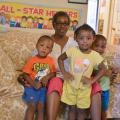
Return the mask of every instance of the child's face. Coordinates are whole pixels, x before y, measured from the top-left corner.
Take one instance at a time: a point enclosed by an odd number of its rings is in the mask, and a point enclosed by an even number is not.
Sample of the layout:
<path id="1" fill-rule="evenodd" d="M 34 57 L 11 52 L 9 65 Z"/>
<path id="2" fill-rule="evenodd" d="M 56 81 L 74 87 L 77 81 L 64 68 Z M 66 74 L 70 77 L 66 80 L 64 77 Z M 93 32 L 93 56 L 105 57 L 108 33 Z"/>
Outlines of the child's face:
<path id="1" fill-rule="evenodd" d="M 33 22 L 32 18 L 28 18 L 27 21 L 28 23 L 32 23 Z"/>
<path id="2" fill-rule="evenodd" d="M 53 44 L 54 43 L 50 40 L 45 39 L 45 40 L 40 41 L 37 46 L 38 54 L 40 57 L 46 57 L 52 50 Z"/>
<path id="3" fill-rule="evenodd" d="M 16 20 L 16 22 L 20 23 L 21 22 L 21 18 L 19 17 L 17 17 Z"/>
<path id="4" fill-rule="evenodd" d="M 104 40 L 99 40 L 94 44 L 93 45 L 93 50 L 94 50 L 102 55 L 105 51 L 106 47 L 106 41 Z"/>
<path id="5" fill-rule="evenodd" d="M 22 21 L 27 21 L 27 18 L 24 18 L 23 16 Z"/>
<path id="6" fill-rule="evenodd" d="M 42 19 L 38 19 L 38 22 L 42 24 L 43 22 L 43 20 Z"/>
<path id="7" fill-rule="evenodd" d="M 77 26 L 79 24 L 77 22 L 73 22 L 73 26 Z"/>
<path id="8" fill-rule="evenodd" d="M 81 51 L 84 52 L 89 52 L 91 49 L 92 44 L 94 40 L 94 36 L 91 31 L 81 30 L 77 36 L 75 36 L 75 38 L 78 44 Z"/>
<path id="9" fill-rule="evenodd" d="M 48 24 L 48 20 L 44 20 L 43 24 L 46 25 Z"/>

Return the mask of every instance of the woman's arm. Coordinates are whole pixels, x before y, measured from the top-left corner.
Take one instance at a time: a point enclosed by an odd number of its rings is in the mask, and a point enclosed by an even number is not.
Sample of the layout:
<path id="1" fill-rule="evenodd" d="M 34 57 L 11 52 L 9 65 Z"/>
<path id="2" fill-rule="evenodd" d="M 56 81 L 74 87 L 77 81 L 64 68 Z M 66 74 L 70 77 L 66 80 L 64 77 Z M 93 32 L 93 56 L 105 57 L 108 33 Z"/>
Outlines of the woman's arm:
<path id="1" fill-rule="evenodd" d="M 66 72 L 64 64 L 64 60 L 68 58 L 66 54 L 67 53 L 65 53 L 61 54 L 58 58 L 58 64 L 60 69 L 63 74 Z"/>

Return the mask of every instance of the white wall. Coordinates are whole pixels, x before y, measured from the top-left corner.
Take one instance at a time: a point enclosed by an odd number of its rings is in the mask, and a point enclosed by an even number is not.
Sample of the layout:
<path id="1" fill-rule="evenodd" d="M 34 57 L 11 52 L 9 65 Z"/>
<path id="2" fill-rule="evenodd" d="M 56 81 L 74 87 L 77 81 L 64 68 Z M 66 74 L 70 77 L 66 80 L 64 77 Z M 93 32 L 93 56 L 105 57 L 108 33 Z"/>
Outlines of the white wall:
<path id="1" fill-rule="evenodd" d="M 104 6 L 101 4 L 103 4 L 103 0 L 100 0 L 99 3 L 99 19 L 103 20 L 104 21 L 103 24 L 103 30 L 102 34 L 106 36 L 107 38 L 108 36 L 108 32 L 110 24 L 109 21 L 110 23 L 110 10 L 111 2 L 114 0 L 106 0 L 106 2 Z"/>
<path id="2" fill-rule="evenodd" d="M 89 0 L 88 3 L 88 11 L 87 18 L 87 22 L 96 32 L 97 30 L 97 26 L 98 22 L 97 24 L 98 18 L 98 2 L 100 1 L 94 0 Z"/>

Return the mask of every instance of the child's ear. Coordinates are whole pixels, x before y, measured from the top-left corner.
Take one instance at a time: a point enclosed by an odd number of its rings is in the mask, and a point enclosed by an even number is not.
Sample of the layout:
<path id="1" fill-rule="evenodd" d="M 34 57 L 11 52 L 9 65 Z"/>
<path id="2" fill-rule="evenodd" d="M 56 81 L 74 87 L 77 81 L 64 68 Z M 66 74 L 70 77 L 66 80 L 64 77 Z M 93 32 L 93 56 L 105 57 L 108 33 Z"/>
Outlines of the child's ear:
<path id="1" fill-rule="evenodd" d="M 95 41 L 96 37 L 96 35 L 94 35 L 93 39 L 93 43 Z"/>

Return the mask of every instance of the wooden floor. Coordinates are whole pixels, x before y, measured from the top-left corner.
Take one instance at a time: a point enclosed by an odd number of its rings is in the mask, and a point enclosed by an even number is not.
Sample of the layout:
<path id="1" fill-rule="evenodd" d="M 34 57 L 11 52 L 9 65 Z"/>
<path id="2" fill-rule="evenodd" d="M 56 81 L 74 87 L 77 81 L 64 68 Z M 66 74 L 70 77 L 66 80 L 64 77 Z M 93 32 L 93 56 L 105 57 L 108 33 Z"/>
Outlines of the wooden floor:
<path id="1" fill-rule="evenodd" d="M 120 120 L 120 118 L 109 118 L 106 120 Z M 90 119 L 85 119 L 88 120 L 92 120 Z"/>

